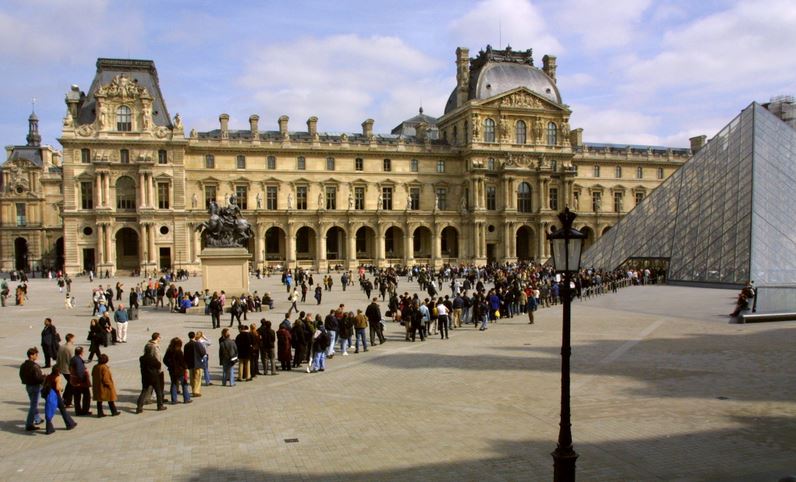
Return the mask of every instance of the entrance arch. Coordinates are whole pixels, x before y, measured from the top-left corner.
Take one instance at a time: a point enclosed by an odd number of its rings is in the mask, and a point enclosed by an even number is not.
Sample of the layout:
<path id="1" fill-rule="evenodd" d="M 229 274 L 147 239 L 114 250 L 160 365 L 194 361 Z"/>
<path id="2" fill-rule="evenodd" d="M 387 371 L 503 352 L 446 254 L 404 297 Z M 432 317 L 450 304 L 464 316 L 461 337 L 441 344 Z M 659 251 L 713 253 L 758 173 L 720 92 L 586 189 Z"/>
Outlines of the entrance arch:
<path id="1" fill-rule="evenodd" d="M 56 271 L 64 269 L 65 259 L 64 240 L 62 236 L 56 240 L 55 245 L 55 249 L 54 268 Z"/>
<path id="2" fill-rule="evenodd" d="M 385 252 L 386 258 L 404 258 L 404 235 L 402 230 L 395 226 L 390 226 L 385 232 Z"/>
<path id="3" fill-rule="evenodd" d="M 17 237 L 14 242 L 15 269 L 21 271 L 29 271 L 29 250 L 28 243 L 26 239 L 22 237 Z"/>
<path id="4" fill-rule="evenodd" d="M 346 235 L 344 230 L 338 226 L 334 226 L 326 231 L 326 259 L 329 261 L 336 261 L 343 262 L 346 258 Z"/>
<path id="5" fill-rule="evenodd" d="M 375 233 L 373 229 L 367 226 L 363 226 L 358 229 L 356 233 L 356 259 L 375 259 Z"/>
<path id="6" fill-rule="evenodd" d="M 527 226 L 523 225 L 516 231 L 516 257 L 521 261 L 525 261 L 536 258 L 536 241 L 533 229 Z"/>
<path id="7" fill-rule="evenodd" d="M 446 226 L 441 233 L 441 256 L 447 258 L 458 258 L 459 254 L 459 235 L 457 229 L 451 226 Z"/>
<path id="8" fill-rule="evenodd" d="M 601 237 L 602 236 L 603 236 L 607 233 L 612 229 L 612 226 L 608 225 L 610 226 L 607 226 L 603 229 Z"/>
<path id="9" fill-rule="evenodd" d="M 122 269 L 135 270 L 140 268 L 139 247 L 139 235 L 133 228 L 125 227 L 116 232 L 116 270 Z"/>
<path id="10" fill-rule="evenodd" d="M 432 246 L 432 234 L 429 228 L 423 226 L 416 228 L 413 234 L 413 258 L 431 258 Z"/>
<path id="11" fill-rule="evenodd" d="M 579 230 L 586 236 L 583 243 L 583 253 L 595 242 L 595 233 L 593 229 L 587 226 L 585 226 Z"/>
<path id="12" fill-rule="evenodd" d="M 302 226 L 296 233 L 296 256 L 297 260 L 316 260 L 316 234 L 314 230 L 307 226 Z"/>
<path id="13" fill-rule="evenodd" d="M 274 226 L 266 230 L 265 235 L 265 245 L 264 260 L 267 262 L 282 262 L 286 260 L 286 235 L 285 231 L 278 227 Z"/>

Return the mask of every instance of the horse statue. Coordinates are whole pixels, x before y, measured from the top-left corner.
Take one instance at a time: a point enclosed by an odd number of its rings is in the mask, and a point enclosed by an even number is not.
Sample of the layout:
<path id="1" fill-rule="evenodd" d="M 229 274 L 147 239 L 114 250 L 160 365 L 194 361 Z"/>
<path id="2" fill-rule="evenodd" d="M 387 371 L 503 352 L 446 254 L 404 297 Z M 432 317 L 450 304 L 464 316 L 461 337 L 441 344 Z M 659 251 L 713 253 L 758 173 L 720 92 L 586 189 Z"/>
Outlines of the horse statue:
<path id="1" fill-rule="evenodd" d="M 240 210 L 235 203 L 236 199 L 231 197 L 228 206 L 220 209 L 214 200 L 210 201 L 208 209 L 210 216 L 207 220 L 197 225 L 196 231 L 200 231 L 206 246 L 215 247 L 241 247 L 245 246 L 250 238 L 254 236 L 250 223 L 246 220 L 240 217 Z"/>

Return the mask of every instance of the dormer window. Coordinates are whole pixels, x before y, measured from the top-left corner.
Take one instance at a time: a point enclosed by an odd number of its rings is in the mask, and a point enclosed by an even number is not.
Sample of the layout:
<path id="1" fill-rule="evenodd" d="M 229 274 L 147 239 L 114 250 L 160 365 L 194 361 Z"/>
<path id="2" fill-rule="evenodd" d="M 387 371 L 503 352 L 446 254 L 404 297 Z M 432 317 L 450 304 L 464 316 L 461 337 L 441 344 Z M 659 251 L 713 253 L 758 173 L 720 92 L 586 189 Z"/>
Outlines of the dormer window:
<path id="1" fill-rule="evenodd" d="M 123 105 L 118 108 L 116 112 L 117 131 L 128 132 L 132 130 L 132 113 L 130 108 Z"/>

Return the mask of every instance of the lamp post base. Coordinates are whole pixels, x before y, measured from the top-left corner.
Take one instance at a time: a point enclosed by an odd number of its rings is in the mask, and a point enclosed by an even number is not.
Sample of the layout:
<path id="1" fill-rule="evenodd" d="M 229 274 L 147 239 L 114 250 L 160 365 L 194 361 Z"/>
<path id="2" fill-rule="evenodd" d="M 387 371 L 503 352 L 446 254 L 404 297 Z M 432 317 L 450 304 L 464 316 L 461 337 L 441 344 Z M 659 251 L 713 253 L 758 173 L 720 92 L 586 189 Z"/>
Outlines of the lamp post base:
<path id="1" fill-rule="evenodd" d="M 554 459 L 554 482 L 575 482 L 576 466 L 576 462 L 578 455 L 571 447 L 562 449 L 561 447 L 557 447 L 555 451 L 551 453 Z"/>

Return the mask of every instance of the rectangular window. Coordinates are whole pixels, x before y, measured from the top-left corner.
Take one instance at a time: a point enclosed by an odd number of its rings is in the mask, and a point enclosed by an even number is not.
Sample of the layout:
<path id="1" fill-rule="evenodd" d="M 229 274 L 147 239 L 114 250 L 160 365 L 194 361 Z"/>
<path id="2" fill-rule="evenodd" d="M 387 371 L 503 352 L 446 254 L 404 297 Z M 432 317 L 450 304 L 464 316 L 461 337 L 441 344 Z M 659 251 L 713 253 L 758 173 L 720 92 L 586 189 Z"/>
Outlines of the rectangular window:
<path id="1" fill-rule="evenodd" d="M 621 192 L 615 192 L 614 195 L 614 212 L 619 213 L 623 211 L 623 193 Z"/>
<path id="2" fill-rule="evenodd" d="M 657 169 L 657 179 L 660 180 L 664 179 L 664 169 L 660 167 L 658 168 Z"/>
<path id="3" fill-rule="evenodd" d="M 210 169 L 214 169 L 215 167 L 215 162 L 214 155 L 208 153 L 205 157 L 205 168 Z"/>
<path id="4" fill-rule="evenodd" d="M 169 183 L 162 182 L 157 184 L 158 200 L 158 209 L 169 209 Z"/>
<path id="5" fill-rule="evenodd" d="M 420 187 L 411 187 L 409 192 L 410 198 L 410 210 L 420 210 L 420 195 L 421 191 Z"/>
<path id="6" fill-rule="evenodd" d="M 161 164 L 167 164 L 168 162 L 167 151 L 165 150 L 159 150 L 158 153 L 158 163 Z"/>
<path id="7" fill-rule="evenodd" d="M 237 198 L 237 204 L 242 211 L 248 209 L 248 186 L 244 185 L 236 185 L 235 188 L 235 194 Z"/>
<path id="8" fill-rule="evenodd" d="M 419 172 L 419 161 L 416 159 L 412 159 L 410 163 L 410 168 L 411 172 Z"/>
<path id="9" fill-rule="evenodd" d="M 80 182 L 81 208 L 85 210 L 89 210 L 93 209 L 93 182 Z"/>
<path id="10" fill-rule="evenodd" d="M 277 210 L 277 186 L 266 186 L 266 209 L 271 210 Z"/>
<path id="11" fill-rule="evenodd" d="M 87 163 L 87 164 L 91 162 L 91 158 L 90 149 L 84 148 L 82 149 L 81 150 L 81 162 L 83 163 Z"/>
<path id="12" fill-rule="evenodd" d="M 355 161 L 355 170 L 358 171 L 363 171 L 363 167 L 364 163 L 362 158 L 356 158 Z"/>
<path id="13" fill-rule="evenodd" d="M 493 211 L 497 209 L 497 205 L 496 198 L 497 200 L 496 191 L 496 186 L 486 186 L 486 206 L 487 210 L 493 210 Z"/>
<path id="14" fill-rule="evenodd" d="M 276 168 L 276 157 L 274 156 L 267 156 L 267 169 L 270 170 L 275 170 Z"/>
<path id="15" fill-rule="evenodd" d="M 296 189 L 296 209 L 301 210 L 307 210 L 308 190 L 307 186 L 298 186 Z"/>
<path id="16" fill-rule="evenodd" d="M 601 210 L 601 192 L 597 191 L 592 193 L 592 211 L 595 212 L 600 212 Z"/>
<path id="17" fill-rule="evenodd" d="M 636 172 L 636 178 L 639 179 L 643 179 L 643 167 L 637 167 Z"/>
<path id="18" fill-rule="evenodd" d="M 496 169 L 496 162 L 494 158 L 488 158 L 487 163 L 487 170 L 491 171 L 495 171 Z"/>
<path id="19" fill-rule="evenodd" d="M 393 210 L 393 187 L 382 187 L 382 204 L 381 209 L 386 210 Z"/>
<path id="20" fill-rule="evenodd" d="M 208 208 L 211 201 L 216 201 L 217 186 L 213 185 L 208 185 L 210 186 L 205 186 L 204 190 L 205 196 L 205 207 Z"/>
<path id="21" fill-rule="evenodd" d="M 326 162 L 326 170 L 329 171 L 334 171 L 335 169 L 335 158 L 333 157 L 327 157 Z"/>
<path id="22" fill-rule="evenodd" d="M 236 169 L 246 169 L 246 159 L 245 155 L 237 155 L 236 160 Z"/>
<path id="23" fill-rule="evenodd" d="M 557 172 L 557 160 L 553 159 L 552 161 L 551 159 L 551 170 L 553 173 Z"/>
<path id="24" fill-rule="evenodd" d="M 337 191 L 336 187 L 330 186 L 325 187 L 326 210 L 337 210 L 336 203 L 336 195 Z"/>
<path id="25" fill-rule="evenodd" d="M 306 161 L 304 157 L 303 156 L 299 156 L 297 159 L 297 170 L 305 170 L 306 168 Z"/>
<path id="26" fill-rule="evenodd" d="M 642 202 L 644 198 L 644 193 L 642 192 L 636 192 L 635 195 L 635 204 L 636 206 Z"/>
<path id="27" fill-rule="evenodd" d="M 622 167 L 620 166 L 616 166 L 615 171 L 615 176 L 617 179 L 622 178 Z"/>
<path id="28" fill-rule="evenodd" d="M 26 226 L 26 207 L 25 203 L 16 203 L 16 212 L 17 226 Z"/>
<path id="29" fill-rule="evenodd" d="M 365 187 L 355 187 L 354 191 L 355 205 L 355 210 L 365 210 Z"/>
<path id="30" fill-rule="evenodd" d="M 447 210 L 447 188 L 437 188 L 435 192 L 436 196 L 437 209 L 442 210 Z"/>
<path id="31" fill-rule="evenodd" d="M 129 150 L 125 149 L 121 149 L 120 152 L 120 162 L 123 164 L 129 164 L 130 160 L 129 155 Z"/>
<path id="32" fill-rule="evenodd" d="M 558 206 L 558 188 L 551 188 L 553 187 L 549 188 L 549 208 L 552 210 L 556 211 L 559 209 Z"/>
<path id="33" fill-rule="evenodd" d="M 597 178 L 600 177 L 600 166 L 598 165 L 594 165 L 593 168 L 593 177 Z"/>
<path id="34" fill-rule="evenodd" d="M 440 160 L 438 161 L 437 162 L 437 168 L 436 166 L 437 173 L 444 173 L 445 171 L 445 162 L 444 160 Z"/>
<path id="35" fill-rule="evenodd" d="M 383 162 L 383 171 L 386 172 L 391 172 L 391 159 L 384 159 Z"/>

